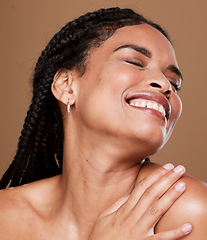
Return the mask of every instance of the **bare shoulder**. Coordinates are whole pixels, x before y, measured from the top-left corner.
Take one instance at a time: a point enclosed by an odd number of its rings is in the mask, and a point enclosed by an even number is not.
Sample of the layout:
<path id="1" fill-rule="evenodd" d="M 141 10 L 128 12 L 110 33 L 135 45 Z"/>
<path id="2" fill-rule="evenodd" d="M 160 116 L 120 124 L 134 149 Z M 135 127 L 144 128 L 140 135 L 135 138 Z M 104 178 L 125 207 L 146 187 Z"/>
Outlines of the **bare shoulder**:
<path id="1" fill-rule="evenodd" d="M 202 240 L 206 239 L 207 233 L 207 184 L 199 180 L 194 178 L 187 175 L 184 175 L 181 180 L 186 183 L 186 190 L 183 194 L 173 205 L 157 224 L 156 231 L 160 232 L 169 229 L 176 227 L 181 224 L 187 223 L 191 223 L 193 226 L 193 230 L 190 235 L 185 237 L 185 239 L 197 239 Z M 153 171 L 159 167 L 159 165 L 152 163 L 147 163 L 144 170 L 144 174 L 149 174 Z"/>
<path id="2" fill-rule="evenodd" d="M 47 189 L 50 191 L 49 186 L 51 185 L 49 184 L 50 180 L 42 180 L 36 182 L 21 186 L 12 188 L 5 189 L 0 191 L 0 235 L 2 240 L 13 239 L 15 240 L 34 239 L 36 230 L 42 228 L 40 223 L 42 210 L 44 207 L 45 201 L 41 200 L 49 198 L 48 193 L 44 190 Z M 43 196 L 47 195 L 47 197 Z"/>
<path id="3" fill-rule="evenodd" d="M 22 189 L 24 187 L 17 187 L 15 188 L 8 189 L 2 190 L 0 192 L 0 227 L 1 239 L 5 240 L 8 239 L 20 239 L 25 233 L 26 228 L 24 228 L 25 224 L 25 220 L 28 218 L 24 218 L 28 215 L 29 206 L 27 201 L 25 197 L 24 196 Z M 30 224 L 27 220 L 26 223 Z M 16 236 L 13 234 L 16 233 Z"/>

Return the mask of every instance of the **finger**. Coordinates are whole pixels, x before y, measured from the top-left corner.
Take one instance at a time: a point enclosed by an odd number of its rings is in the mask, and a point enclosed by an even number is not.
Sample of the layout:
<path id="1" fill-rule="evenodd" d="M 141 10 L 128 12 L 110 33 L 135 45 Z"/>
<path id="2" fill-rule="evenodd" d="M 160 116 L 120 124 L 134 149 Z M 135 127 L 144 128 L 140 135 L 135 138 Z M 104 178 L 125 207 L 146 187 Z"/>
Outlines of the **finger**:
<path id="1" fill-rule="evenodd" d="M 123 197 L 119 199 L 111 206 L 106 210 L 100 214 L 98 218 L 102 218 L 103 217 L 111 214 L 118 210 L 128 199 L 129 197 L 129 195 L 125 197 Z"/>
<path id="2" fill-rule="evenodd" d="M 142 220 L 143 222 L 147 222 L 148 223 L 147 225 L 151 228 L 153 228 L 160 219 L 168 210 L 173 204 L 182 194 L 185 191 L 186 187 L 185 183 L 181 181 L 180 181 L 171 189 L 165 194 L 156 202 L 151 205 L 146 213 L 143 215 Z M 145 225 L 146 226 L 146 230 L 147 230 L 147 226 Z"/>
<path id="3" fill-rule="evenodd" d="M 139 182 L 136 182 L 135 187 L 129 199 L 125 205 L 126 205 L 127 209 L 132 209 L 137 203 L 137 202 L 143 194 L 147 188 L 154 184 L 156 182 L 162 177 L 166 174 L 171 170 L 175 168 L 174 167 L 173 164 L 169 163 L 157 169 L 151 174 Z"/>
<path id="4" fill-rule="evenodd" d="M 160 233 L 156 234 L 151 237 L 147 238 L 147 240 L 161 240 L 159 239 L 166 240 L 173 240 L 180 239 L 191 233 L 192 229 L 192 225 L 188 223 L 186 224 L 185 224 L 175 229 Z"/>
<path id="5" fill-rule="evenodd" d="M 144 179 L 143 178 L 143 183 L 142 181 L 140 182 L 136 182 L 135 187 L 142 188 L 146 188 L 157 181 L 158 179 L 173 169 L 174 169 L 174 165 L 172 163 L 168 163 L 164 165 L 155 170 L 148 176 Z"/>
<path id="6" fill-rule="evenodd" d="M 169 163 L 165 165 L 156 170 L 150 175 L 145 179 L 140 182 L 135 184 L 136 188 L 136 194 L 132 192 L 131 196 L 129 195 L 125 197 L 119 199 L 109 208 L 100 214 L 99 217 L 100 218 L 111 214 L 118 210 L 121 206 L 125 204 L 129 198 L 133 198 L 131 202 L 131 204 L 134 200 L 133 208 L 139 198 L 140 198 L 139 195 L 141 196 L 146 189 L 148 187 L 155 182 L 164 175 L 174 168 L 173 164 Z M 134 195 L 133 197 L 132 195 L 133 193 Z"/>
<path id="7" fill-rule="evenodd" d="M 133 210 L 134 212 L 134 214 L 142 214 L 155 202 L 160 198 L 161 198 L 164 193 L 184 174 L 185 170 L 185 169 L 183 166 L 179 165 L 174 169 L 163 176 L 156 182 L 146 189 L 141 197 L 138 201 Z"/>

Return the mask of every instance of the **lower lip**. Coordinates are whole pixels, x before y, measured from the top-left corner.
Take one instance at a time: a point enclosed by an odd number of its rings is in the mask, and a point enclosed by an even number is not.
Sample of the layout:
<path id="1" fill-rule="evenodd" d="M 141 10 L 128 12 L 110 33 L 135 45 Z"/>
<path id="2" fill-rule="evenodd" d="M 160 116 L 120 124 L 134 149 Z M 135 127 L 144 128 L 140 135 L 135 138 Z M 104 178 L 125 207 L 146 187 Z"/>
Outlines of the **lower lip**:
<path id="1" fill-rule="evenodd" d="M 166 118 L 162 115 L 163 114 L 158 111 L 154 109 L 141 107 L 130 105 L 129 106 L 135 109 L 138 109 L 154 115 L 164 121 L 166 120 Z"/>

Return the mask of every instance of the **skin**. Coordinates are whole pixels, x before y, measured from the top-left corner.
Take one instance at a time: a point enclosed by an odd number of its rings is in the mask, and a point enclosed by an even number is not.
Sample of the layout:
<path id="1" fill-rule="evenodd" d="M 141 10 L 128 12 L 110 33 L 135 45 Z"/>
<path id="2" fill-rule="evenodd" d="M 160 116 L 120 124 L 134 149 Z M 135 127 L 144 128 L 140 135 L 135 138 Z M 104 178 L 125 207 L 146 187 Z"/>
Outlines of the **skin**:
<path id="1" fill-rule="evenodd" d="M 169 65 L 178 66 L 173 48 L 167 39 L 158 31 L 146 24 L 136 26 L 125 27 L 118 30 L 104 43 L 100 47 L 92 49 L 87 60 L 87 72 L 82 77 L 77 70 L 69 71 L 62 69 L 56 73 L 51 89 L 54 95 L 59 101 L 63 116 L 64 136 L 63 174 L 52 178 L 39 181 L 23 186 L 12 189 L 7 189 L 0 192 L 0 206 L 1 210 L 0 223 L 1 239 L 32 239 L 88 239 L 92 240 L 119 239 L 159 239 L 149 237 L 153 235 L 152 227 L 143 234 L 138 226 L 145 226 L 154 215 L 156 219 L 155 233 L 164 231 L 178 227 L 183 224 L 189 222 L 193 224 L 193 232 L 181 239 L 204 239 L 207 234 L 205 223 L 207 219 L 207 188 L 205 184 L 188 176 L 183 176 L 182 181 L 187 187 L 185 193 L 170 207 L 173 202 L 182 194 L 185 188 L 181 191 L 175 191 L 173 184 L 184 174 L 184 170 L 179 173 L 161 168 L 157 164 L 147 163 L 141 169 L 141 161 L 146 157 L 157 152 L 165 143 L 169 137 L 176 122 L 180 116 L 182 105 L 179 97 L 174 88 L 175 83 L 179 85 L 181 80 L 176 74 L 168 69 Z M 132 95 L 139 93 L 152 93 L 164 97 L 171 105 L 171 114 L 169 118 L 163 120 L 152 111 L 148 111 L 130 106 L 126 100 Z M 119 47 L 126 44 L 138 45 L 149 49 L 152 54 L 151 59 L 131 49 L 125 48 L 114 51 Z M 153 204 L 159 209 L 166 205 L 161 219 L 152 211 L 148 211 Z M 117 219 L 127 219 L 126 227 L 117 224 Z M 70 114 L 66 115 L 66 104 L 69 99 L 71 107 Z M 143 68 L 127 62 L 131 60 L 144 64 Z M 134 224 L 132 229 L 137 229 L 139 236 L 126 230 Z M 159 167 L 159 171 L 151 175 Z M 181 238 L 162 238 L 166 239 L 179 239 Z M 153 186 L 145 192 L 150 185 Z M 146 210 L 148 215 L 142 212 Z M 140 217 L 145 215 L 150 217 Z M 98 217 L 103 212 L 102 216 Z"/>

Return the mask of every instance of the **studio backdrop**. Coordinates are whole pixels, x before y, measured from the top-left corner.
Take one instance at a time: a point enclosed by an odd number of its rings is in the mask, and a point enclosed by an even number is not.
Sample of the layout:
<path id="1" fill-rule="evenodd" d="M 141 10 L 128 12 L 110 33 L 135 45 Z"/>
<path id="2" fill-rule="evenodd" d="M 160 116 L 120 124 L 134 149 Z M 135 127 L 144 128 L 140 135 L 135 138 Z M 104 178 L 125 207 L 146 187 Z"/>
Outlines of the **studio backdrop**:
<path id="1" fill-rule="evenodd" d="M 1 31 L 0 46 L 0 144 L 1 148 L 0 171 L 0 176 L 5 171 L 15 154 L 17 143 L 26 113 L 31 100 L 31 89 L 32 73 L 36 62 L 40 54 L 50 39 L 65 23 L 89 11 L 93 11 L 102 8 L 117 6 L 126 8 L 130 8 L 142 13 L 147 17 L 158 23 L 168 31 L 173 43 L 176 53 L 179 66 L 184 76 L 183 86 L 179 94 L 183 103 L 183 112 L 181 117 L 176 126 L 172 136 L 165 147 L 157 154 L 151 157 L 152 160 L 161 164 L 171 162 L 175 164 L 183 164 L 187 169 L 187 173 L 191 175 L 206 181 L 207 177 L 206 173 L 207 165 L 206 155 L 207 145 L 206 141 L 207 135 L 207 109 L 206 105 L 207 89 L 207 62 L 206 58 L 207 52 L 207 15 L 206 13 L 207 5 L 205 0 L 190 1 L 188 0 L 176 0 L 172 1 L 164 0 L 104 0 L 100 1 L 94 0 L 34 0 L 0 0 L 0 27 Z"/>

